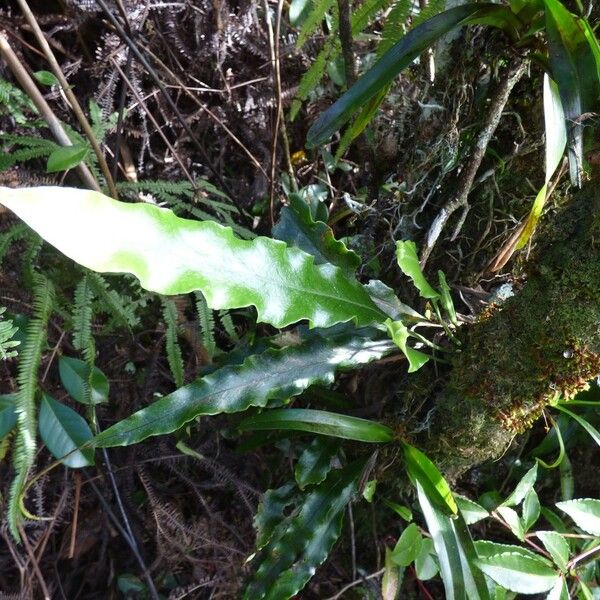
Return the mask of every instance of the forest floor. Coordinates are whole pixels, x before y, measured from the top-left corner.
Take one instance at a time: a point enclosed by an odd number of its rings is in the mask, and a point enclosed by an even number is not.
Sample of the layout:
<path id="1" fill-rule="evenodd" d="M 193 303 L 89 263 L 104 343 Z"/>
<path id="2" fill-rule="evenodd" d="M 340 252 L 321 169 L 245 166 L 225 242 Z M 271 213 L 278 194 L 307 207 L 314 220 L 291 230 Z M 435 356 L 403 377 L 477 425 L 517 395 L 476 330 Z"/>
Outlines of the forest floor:
<path id="1" fill-rule="evenodd" d="M 72 89 L 102 135 L 102 147 L 122 197 L 176 206 L 193 218 L 212 218 L 234 226 L 242 236 L 268 235 L 290 190 L 296 185 L 311 199 L 326 202 L 333 231 L 363 258 L 360 276 L 381 278 L 414 307 L 420 299 L 395 268 L 394 243 L 396 239 L 423 239 L 455 184 L 503 68 L 493 60 L 500 38 L 476 28 L 463 33 L 465 43 L 447 47 L 449 59 L 432 84 L 424 63 L 398 79 L 370 129 L 336 166 L 330 153 L 304 149 L 307 127 L 341 92 L 334 71 L 319 84 L 291 123 L 288 117 L 300 80 L 328 39 L 324 28 L 300 49 L 296 47 L 297 29 L 290 25 L 287 7 L 277 21 L 278 3 L 217 0 L 170 2 L 106 2 L 111 14 L 125 21 L 131 47 L 117 32 L 107 13 L 92 0 L 32 0 L 29 4 Z M 0 598 L 39 598 L 44 584 L 54 599 L 152 598 L 136 554 L 119 529 L 125 527 L 162 598 L 239 598 L 251 568 L 247 561 L 254 548 L 253 518 L 263 492 L 288 480 L 295 450 L 285 438 L 268 445 L 241 444 L 230 432 L 231 420 L 215 416 L 193 424 L 193 435 L 154 438 L 131 448 L 111 449 L 92 466 L 79 470 L 55 469 L 35 483 L 27 499 L 31 510 L 54 517 L 51 521 L 27 521 L 25 546 L 14 543 L 4 522 L 0 531 Z M 542 76 L 533 69 L 518 83 L 476 176 L 461 229 L 458 214 L 431 253 L 427 270 L 444 269 L 463 321 L 469 323 L 490 304 L 523 285 L 526 251 L 504 266 L 499 259 L 544 180 L 541 99 L 529 82 Z M 164 350 L 165 331 L 159 302 L 144 303 L 133 288 L 124 292 L 142 316 L 136 328 L 116 327 L 107 315 L 96 322 L 97 365 L 110 381 L 110 403 L 98 406 L 97 419 L 105 428 L 175 387 Z M 329 559 L 299 598 L 378 598 L 385 549 L 398 537 L 397 517 L 372 507 L 351 519 Z M 80 185 L 76 171 L 46 173 L 45 158 L 22 141 L 27 136 L 49 137 L 26 106 L 24 120 L 15 117 L 20 100 L 0 97 L 0 130 L 7 155 L 0 158 L 0 185 Z M 184 296 L 176 300 L 187 382 L 206 371 L 223 350 L 244 349 L 259 334 L 273 331 L 254 324 L 249 310 L 216 313 L 211 335 L 214 348 L 208 356 L 193 303 Z M 406 383 L 404 362 L 384 361 L 355 374 L 342 375 L 330 399 L 332 406 L 346 395 L 356 400 L 360 417 L 377 418 L 386 403 L 399 398 Z M 0 304 L 16 315 L 31 315 L 28 260 L 40 250 L 23 239 L 9 246 L 0 269 Z M 457 483 L 457 490 L 473 497 L 492 489 L 505 493 L 521 456 L 537 445 L 546 431 L 541 423 L 496 463 L 472 470 Z M 51 70 L 15 0 L 0 6 L 0 27 L 25 70 L 32 74 Z M 66 399 L 56 367 L 58 356 L 76 354 L 63 314 L 53 315 L 41 371 L 43 390 L 60 400 Z M 75 130 L 79 127 L 63 91 L 51 80 L 38 86 L 56 116 Z M 421 582 L 408 570 L 405 591 L 412 598 L 442 598 L 441 583 Z M 6 499 L 13 473 L 7 443 L 0 445 L 0 494 Z M 0 394 L 16 391 L 16 369 L 13 361 L 0 361 Z M 373 59 L 372 39 L 365 35 L 354 44 L 361 65 Z M 74 291 L 74 274 L 57 274 L 64 299 Z M 0 211 L 0 236 L 6 235 L 17 219 Z M 35 465 L 38 473 L 53 461 L 42 446 Z M 0 81 L 15 83 L 14 75 L 0 59 Z M 566 198 L 560 186 L 548 208 L 550 213 Z M 43 251 L 38 259 L 51 274 L 54 260 Z M 583 481 L 593 479 L 591 462 L 576 476 Z M 133 46 L 153 65 L 151 71 L 136 58 Z M 551 497 L 555 483 L 548 481 L 545 492 Z M 374 21 L 369 32 L 376 35 L 381 23 Z M 273 18 L 268 26 L 265 5 Z"/>

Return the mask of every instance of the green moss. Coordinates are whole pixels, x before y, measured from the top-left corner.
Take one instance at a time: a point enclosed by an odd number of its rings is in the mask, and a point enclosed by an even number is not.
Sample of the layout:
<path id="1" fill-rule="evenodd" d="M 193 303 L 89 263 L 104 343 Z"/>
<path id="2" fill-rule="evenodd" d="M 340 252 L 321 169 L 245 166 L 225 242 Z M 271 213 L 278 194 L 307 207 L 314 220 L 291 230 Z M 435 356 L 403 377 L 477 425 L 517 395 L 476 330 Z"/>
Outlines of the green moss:
<path id="1" fill-rule="evenodd" d="M 600 199 L 589 190 L 576 195 L 569 209 L 556 217 L 554 228 L 539 235 L 543 241 L 531 265 L 529 278 L 521 292 L 462 333 L 463 351 L 454 358 L 447 385 L 437 398 L 435 423 L 424 442 L 449 471 L 458 471 L 503 453 L 513 437 L 530 427 L 557 394 L 570 397 L 585 387 L 588 381 L 600 373 Z"/>

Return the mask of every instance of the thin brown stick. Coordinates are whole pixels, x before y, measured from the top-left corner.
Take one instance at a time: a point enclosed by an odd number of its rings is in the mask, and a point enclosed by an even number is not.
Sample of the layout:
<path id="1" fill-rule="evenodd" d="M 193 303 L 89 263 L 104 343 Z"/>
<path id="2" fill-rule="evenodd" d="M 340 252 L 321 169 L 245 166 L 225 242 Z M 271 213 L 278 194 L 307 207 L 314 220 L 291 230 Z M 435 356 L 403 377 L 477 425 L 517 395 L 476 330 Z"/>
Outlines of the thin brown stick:
<path id="1" fill-rule="evenodd" d="M 459 208 L 463 208 L 463 215 L 453 235 L 453 239 L 457 236 L 469 208 L 468 200 L 475 178 L 486 152 L 489 143 L 500 121 L 503 111 L 512 90 L 526 71 L 528 64 L 524 58 L 517 58 L 512 61 L 507 72 L 502 79 L 492 99 L 486 115 L 483 127 L 478 136 L 469 161 L 460 174 L 455 196 L 445 204 L 438 214 L 428 231 L 421 258 L 421 267 L 424 267 L 445 226 L 453 213 Z"/>
<path id="2" fill-rule="evenodd" d="M 157 63 L 178 86 L 171 86 L 167 85 L 164 87 L 176 87 L 184 91 L 197 105 L 204 112 L 220 126 L 224 129 L 227 134 L 246 154 L 257 168 L 267 177 L 267 173 L 256 158 L 237 136 L 232 132 L 222 120 L 196 97 L 191 91 L 195 88 L 190 88 L 183 83 L 174 72 L 155 55 L 150 50 L 146 49 L 149 54 Z M 264 78 L 256 80 L 261 82 Z M 238 87 L 239 86 L 232 86 L 231 89 Z"/>
<path id="3" fill-rule="evenodd" d="M 91 145 L 93 150 L 97 157 L 99 166 L 106 181 L 109 192 L 112 197 L 118 199 L 118 194 L 110 170 L 92 128 L 66 78 L 63 73 L 57 60 L 26 0 L 17 0 L 19 5 L 37 40 L 49 64 L 52 71 L 57 78 L 64 93 L 69 102 L 74 113 Z"/>
<path id="4" fill-rule="evenodd" d="M 28 555 L 41 588 L 44 600 L 51 600 L 49 590 L 45 581 L 42 573 L 33 551 L 25 532 L 22 526 L 19 526 L 19 532 Z"/>
<path id="5" fill-rule="evenodd" d="M 71 560 L 74 556 L 77 533 L 78 523 L 78 517 L 80 500 L 81 484 L 81 476 L 79 472 L 75 472 L 75 495 L 74 502 L 75 504 L 73 517 L 72 522 L 71 536 L 68 557 Z"/>
<path id="6" fill-rule="evenodd" d="M 183 172 L 195 189 L 196 187 L 194 179 L 185 166 L 179 157 L 177 152 L 163 132 L 160 126 L 150 110 L 146 106 L 144 101 L 121 68 L 117 61 L 111 58 L 111 61 L 114 67 L 119 73 L 123 80 L 134 96 L 136 100 L 146 113 L 148 117 L 153 124 L 157 132 L 161 137 L 173 155 L 175 159 L 179 164 Z"/>
<path id="7" fill-rule="evenodd" d="M 345 67 L 346 85 L 349 89 L 355 83 L 356 79 L 356 74 L 355 61 L 353 49 L 353 45 L 351 21 L 351 12 L 349 0 L 338 0 L 339 22 L 339 34 L 344 62 Z"/>
<path id="8" fill-rule="evenodd" d="M 71 146 L 71 142 L 58 118 L 57 118 L 17 56 L 12 49 L 4 32 L 0 32 L 0 54 L 23 89 L 48 125 L 50 131 L 57 142 L 62 146 Z M 100 186 L 89 169 L 84 163 L 79 163 L 75 168 L 85 186 L 96 191 L 101 191 Z"/>

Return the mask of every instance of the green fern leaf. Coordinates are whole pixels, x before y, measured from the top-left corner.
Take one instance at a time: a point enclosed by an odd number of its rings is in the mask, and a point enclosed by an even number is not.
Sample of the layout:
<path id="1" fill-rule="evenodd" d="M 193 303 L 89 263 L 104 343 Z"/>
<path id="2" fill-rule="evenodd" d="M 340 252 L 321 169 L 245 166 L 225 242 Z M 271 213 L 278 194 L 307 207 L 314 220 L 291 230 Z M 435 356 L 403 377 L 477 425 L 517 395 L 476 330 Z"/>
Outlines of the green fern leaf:
<path id="1" fill-rule="evenodd" d="M 168 363 L 175 383 L 177 387 L 182 387 L 184 380 L 184 366 L 182 354 L 178 339 L 178 322 L 177 307 L 171 299 L 162 298 L 163 310 L 163 317 L 166 325 L 165 344 Z"/>
<path id="2" fill-rule="evenodd" d="M 121 324 L 129 328 L 133 328 L 139 324 L 139 318 L 136 314 L 130 299 L 127 296 L 121 295 L 115 290 L 111 289 L 105 278 L 101 274 L 91 272 L 87 274 L 87 281 L 93 293 L 100 302 L 100 311 L 108 313 Z"/>
<path id="3" fill-rule="evenodd" d="M 3 315 L 6 311 L 6 307 L 0 307 L 0 359 L 5 360 L 16 357 L 17 355 L 17 351 L 13 349 L 18 346 L 20 342 L 12 339 L 14 335 L 18 331 L 19 327 L 13 326 L 12 320 L 4 320 Z"/>
<path id="4" fill-rule="evenodd" d="M 387 17 L 382 32 L 382 39 L 377 49 L 377 57 L 379 58 L 403 37 L 406 32 L 407 26 L 407 20 L 410 15 L 413 3 L 413 0 L 397 0 Z"/>
<path id="5" fill-rule="evenodd" d="M 307 18 L 304 22 L 297 38 L 296 46 L 299 50 L 322 22 L 326 14 L 334 5 L 335 0 L 316 0 Z"/>
<path id="6" fill-rule="evenodd" d="M 214 356 L 216 348 L 216 344 L 214 331 L 215 325 L 213 311 L 209 308 L 205 298 L 201 292 L 196 292 L 194 293 L 196 301 L 195 304 L 199 322 L 200 334 L 203 346 L 208 356 L 211 361 Z"/>
<path id="7" fill-rule="evenodd" d="M 47 341 L 47 326 L 52 310 L 54 299 L 54 290 L 50 281 L 39 273 L 34 276 L 33 303 L 33 316 L 28 325 L 26 333 L 26 340 L 20 356 L 17 378 L 19 388 L 16 398 L 17 426 L 17 435 L 13 457 L 15 476 L 11 485 L 8 504 L 8 522 L 10 530 L 15 539 L 20 540 L 19 527 L 22 517 L 20 505 L 21 497 L 29 471 L 35 459 L 37 445 L 36 440 L 36 405 L 35 398 L 38 386 L 38 371 L 43 351 Z"/>

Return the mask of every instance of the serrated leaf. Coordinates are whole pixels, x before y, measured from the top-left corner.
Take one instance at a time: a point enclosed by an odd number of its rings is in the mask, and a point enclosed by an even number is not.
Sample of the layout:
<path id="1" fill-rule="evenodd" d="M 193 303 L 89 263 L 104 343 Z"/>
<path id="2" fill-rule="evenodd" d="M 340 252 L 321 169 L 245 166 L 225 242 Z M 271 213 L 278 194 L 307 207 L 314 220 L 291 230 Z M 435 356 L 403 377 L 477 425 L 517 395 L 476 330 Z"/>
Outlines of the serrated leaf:
<path id="1" fill-rule="evenodd" d="M 4 395 L 0 395 L 0 441 L 15 427 L 17 420 L 17 415 L 15 409 L 16 394 L 8 394 Z"/>
<path id="2" fill-rule="evenodd" d="M 0 187 L 0 202 L 12 210 L 47 241 L 69 257 L 90 269 L 101 272 L 126 272 L 134 274 L 145 289 L 168 295 L 201 290 L 211 308 L 218 309 L 256 306 L 259 320 L 280 327 L 306 319 L 312 327 L 328 327 L 340 322 L 353 321 L 360 326 L 382 321 L 386 316 L 374 305 L 365 289 L 354 279 L 347 278 L 340 269 L 329 264 L 315 266 L 313 257 L 295 248 L 289 248 L 282 242 L 262 237 L 247 241 L 235 237 L 231 229 L 210 221 L 199 222 L 178 217 L 172 211 L 143 203 L 132 204 L 116 201 L 97 192 L 68 188 L 49 187 L 16 189 Z"/>
<path id="3" fill-rule="evenodd" d="M 505 506 L 501 506 L 496 509 L 497 511 L 507 524 L 515 536 L 522 541 L 524 540 L 524 526 L 523 522 L 515 510 L 509 507 Z"/>
<path id="4" fill-rule="evenodd" d="M 62 385 L 73 399 L 84 404 L 99 404 L 108 401 L 109 389 L 109 381 L 101 370 L 94 366 L 90 375 L 90 370 L 88 364 L 81 360 L 65 356 L 61 356 L 59 360 L 59 373 Z"/>
<path id="5" fill-rule="evenodd" d="M 257 558 L 260 564 L 244 596 L 245 600 L 280 599 L 292 597 L 301 590 L 317 568 L 325 559 L 341 530 L 343 513 L 347 505 L 355 494 L 359 479 L 364 467 L 364 461 L 358 461 L 340 470 L 331 472 L 326 480 L 305 496 L 301 508 L 284 521 Z"/>
<path id="6" fill-rule="evenodd" d="M 339 443 L 331 439 L 316 437 L 302 453 L 295 467 L 295 479 L 300 489 L 304 488 L 308 485 L 312 485 L 320 483 L 324 480 L 331 469 L 333 460 L 339 450 Z"/>
<path id="7" fill-rule="evenodd" d="M 399 566 L 405 567 L 411 564 L 417 557 L 421 549 L 423 538 L 416 524 L 412 523 L 404 529 L 393 550 L 391 558 Z"/>
<path id="8" fill-rule="evenodd" d="M 48 157 L 46 168 L 46 173 L 52 173 L 61 171 L 65 171 L 74 167 L 84 160 L 89 150 L 87 146 L 83 144 L 76 144 L 69 146 L 62 146 L 53 151 Z"/>
<path id="9" fill-rule="evenodd" d="M 588 533 L 593 535 L 600 536 L 600 499 L 584 498 L 586 499 L 577 499 L 556 503 L 557 507 L 564 512 L 569 515 L 579 528 Z"/>
<path id="10" fill-rule="evenodd" d="M 426 279 L 421 269 L 419 261 L 415 242 L 409 240 L 407 241 L 396 241 L 396 257 L 398 265 L 403 273 L 410 278 L 422 297 L 426 299 L 437 299 L 441 295 L 434 289 L 433 289 Z"/>
<path id="11" fill-rule="evenodd" d="M 237 427 L 242 431 L 265 430 L 285 430 L 302 431 L 369 443 L 383 443 L 392 441 L 394 437 L 393 430 L 386 426 L 376 422 L 360 418 L 320 410 L 284 408 L 270 410 L 261 414 L 244 419 Z"/>
<path id="12" fill-rule="evenodd" d="M 447 515 L 454 515 L 458 513 L 458 508 L 451 491 L 446 481 L 437 468 L 427 456 L 416 448 L 406 443 L 402 443 L 403 450 L 407 471 L 412 480 L 420 483 L 430 502 L 432 502 Z"/>
<path id="13" fill-rule="evenodd" d="M 80 448 L 92 439 L 93 435 L 85 420 L 77 413 L 66 405 L 60 403 L 46 394 L 43 394 L 40 408 L 38 425 L 40 436 L 53 456 L 58 459 L 64 459 L 63 464 L 72 468 L 79 468 L 94 464 L 94 453 L 92 447 Z"/>
<path id="14" fill-rule="evenodd" d="M 569 544 L 561 534 L 554 531 L 537 531 L 536 535 L 550 554 L 556 565 L 564 572 L 566 572 L 569 555 L 570 551 Z"/>
<path id="15" fill-rule="evenodd" d="M 503 26 L 511 32 L 520 24 L 509 8 L 485 3 L 478 4 L 471 3 L 452 8 L 431 18 L 409 32 L 380 58 L 375 65 L 356 82 L 351 88 L 317 119 L 308 132 L 306 146 L 310 148 L 323 144 L 350 119 L 357 110 L 365 106 L 371 99 L 392 82 L 394 78 L 425 50 L 441 37 L 453 29 L 462 25 L 485 22 L 492 25 Z"/>
<path id="16" fill-rule="evenodd" d="M 336 240 L 330 227 L 324 222 L 314 220 L 310 208 L 304 200 L 294 193 L 289 196 L 289 206 L 284 207 L 281 211 L 279 222 L 273 228 L 273 237 L 285 242 L 290 246 L 294 246 L 315 257 L 315 264 L 331 263 L 339 267 L 348 275 L 353 275 L 360 264 L 360 258 L 356 253 L 348 249 L 343 242 Z"/>
<path id="17" fill-rule="evenodd" d="M 384 323 L 390 336 L 394 342 L 406 357 L 409 364 L 408 372 L 411 373 L 416 371 L 429 361 L 429 356 L 411 347 L 407 343 L 410 335 L 407 327 L 401 320 L 393 321 L 388 318 Z"/>
<path id="18" fill-rule="evenodd" d="M 376 341 L 357 335 L 351 336 L 343 335 L 328 340 L 318 337 L 298 346 L 277 350 L 269 350 L 261 354 L 249 357 L 240 365 L 224 367 L 177 390 L 102 432 L 95 440 L 96 445 L 105 447 L 128 445 L 138 442 L 150 436 L 171 433 L 198 416 L 240 412 L 251 406 L 265 407 L 271 399 L 284 399 L 300 394 L 312 384 L 332 384 L 336 369 L 355 367 L 379 358 L 391 350 L 388 341 Z"/>
<path id="19" fill-rule="evenodd" d="M 502 506 L 515 506 L 521 503 L 527 493 L 533 486 L 537 478 L 537 462 L 522 478 L 517 485 L 514 490 L 506 499 L 502 504 Z"/>
<path id="20" fill-rule="evenodd" d="M 540 504 L 539 499 L 534 489 L 532 487 L 527 493 L 523 502 L 522 515 L 522 520 L 524 531 L 526 532 L 533 526 L 540 516 Z"/>
<path id="21" fill-rule="evenodd" d="M 560 578 L 546 597 L 545 600 L 570 600 L 570 597 L 565 579 L 564 578 Z"/>
<path id="22" fill-rule="evenodd" d="M 435 559 L 435 552 L 433 542 L 430 538 L 424 538 L 418 555 L 415 559 L 415 568 L 417 577 L 421 580 L 424 581 L 431 579 L 439 572 L 439 568 Z"/>
<path id="23" fill-rule="evenodd" d="M 526 548 L 519 546 L 508 544 L 504 544 L 493 542 L 486 540 L 479 540 L 474 542 L 477 553 L 480 558 L 487 558 L 496 555 L 506 553 L 516 553 L 533 560 L 540 560 L 550 568 L 553 566 L 551 561 L 537 554 Z"/>
<path id="24" fill-rule="evenodd" d="M 457 505 L 468 526 L 490 516 L 489 512 L 477 503 L 461 495 L 455 494 L 454 497 Z"/>
<path id="25" fill-rule="evenodd" d="M 559 577 L 555 571 L 544 562 L 535 557 L 527 556 L 517 552 L 506 552 L 485 557 L 481 557 L 475 561 L 477 566 L 496 583 L 511 591 L 524 594 L 535 594 L 545 592 L 553 588 Z"/>

